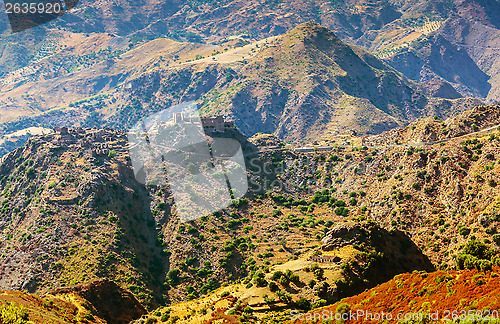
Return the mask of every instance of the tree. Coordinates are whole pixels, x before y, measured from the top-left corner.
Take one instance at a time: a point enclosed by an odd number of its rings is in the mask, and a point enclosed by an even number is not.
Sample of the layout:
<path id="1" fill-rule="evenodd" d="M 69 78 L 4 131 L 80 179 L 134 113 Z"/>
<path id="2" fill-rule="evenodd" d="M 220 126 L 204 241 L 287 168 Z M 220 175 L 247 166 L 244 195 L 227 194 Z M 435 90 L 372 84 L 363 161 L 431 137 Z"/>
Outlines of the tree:
<path id="1" fill-rule="evenodd" d="M 180 270 L 178 269 L 171 269 L 167 274 L 167 281 L 171 284 L 173 284 L 178 283 L 179 279 Z"/>
<path id="2" fill-rule="evenodd" d="M 284 290 L 279 290 L 281 291 L 277 291 L 276 294 L 278 297 L 280 301 L 287 303 L 291 302 L 292 299 L 291 294 Z"/>
<path id="3" fill-rule="evenodd" d="M 279 284 L 280 284 L 285 287 L 288 286 L 289 282 L 289 279 L 284 275 L 282 275 L 279 280 Z"/>
<path id="4" fill-rule="evenodd" d="M 282 271 L 276 271 L 276 273 L 275 271 L 271 277 L 271 280 L 278 281 L 281 277 L 282 276 L 284 275 Z"/>

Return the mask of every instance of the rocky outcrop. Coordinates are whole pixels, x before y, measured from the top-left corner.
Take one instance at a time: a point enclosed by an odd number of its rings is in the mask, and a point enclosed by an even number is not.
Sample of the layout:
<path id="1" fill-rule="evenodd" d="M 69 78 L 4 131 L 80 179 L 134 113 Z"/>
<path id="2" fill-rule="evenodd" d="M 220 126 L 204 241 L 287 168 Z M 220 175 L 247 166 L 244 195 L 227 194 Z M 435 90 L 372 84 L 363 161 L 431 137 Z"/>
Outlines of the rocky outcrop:
<path id="1" fill-rule="evenodd" d="M 340 248 L 340 247 L 360 243 L 366 239 L 366 232 L 360 224 L 355 222 L 346 222 L 337 225 L 330 230 L 322 240 L 322 250 L 329 251 Z"/>
<path id="2" fill-rule="evenodd" d="M 132 293 L 118 286 L 115 282 L 105 279 L 104 280 L 96 281 L 83 285 L 79 285 L 71 287 L 60 288 L 53 291 L 49 294 L 57 296 L 58 295 L 75 294 L 83 298 L 88 301 L 93 309 L 92 313 L 98 317 L 104 319 L 109 324 L 125 324 L 147 313 L 145 309 L 135 298 Z"/>

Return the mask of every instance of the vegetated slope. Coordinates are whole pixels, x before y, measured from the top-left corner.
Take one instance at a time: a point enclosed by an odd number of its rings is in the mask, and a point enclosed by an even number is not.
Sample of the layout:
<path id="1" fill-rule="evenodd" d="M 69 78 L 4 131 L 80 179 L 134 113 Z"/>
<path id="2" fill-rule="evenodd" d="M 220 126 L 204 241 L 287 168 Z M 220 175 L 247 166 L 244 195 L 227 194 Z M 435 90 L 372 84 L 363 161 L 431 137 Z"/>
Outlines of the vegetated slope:
<path id="1" fill-rule="evenodd" d="M 370 146 L 374 146 L 392 144 L 413 144 L 418 145 L 448 140 L 457 137 L 482 131 L 491 129 L 500 124 L 500 112 L 497 106 L 479 106 L 471 110 L 449 118 L 440 121 L 437 117 L 420 119 L 409 125 L 408 127 L 396 129 L 373 136 L 368 136 L 363 138 L 363 144 Z"/>
<path id="2" fill-rule="evenodd" d="M 2 177 L 1 255 L 0 284 L 5 289 L 54 294 L 58 296 L 81 290 L 77 288 L 52 290 L 59 287 L 83 283 L 102 278 L 112 279 L 122 287 L 130 290 L 147 307 L 170 302 L 192 299 L 218 288 L 225 283 L 247 277 L 251 271 L 296 258 L 312 250 L 318 250 L 319 241 L 334 223 L 343 221 L 343 216 L 335 215 L 330 207 L 321 207 L 318 200 L 307 201 L 299 198 L 285 209 L 277 207 L 283 204 L 278 196 L 257 196 L 266 190 L 267 183 L 276 179 L 274 171 L 250 173 L 252 201 L 245 199 L 235 201 L 232 207 L 187 223 L 181 223 L 169 188 L 138 184 L 135 180 L 131 169 L 124 133 L 107 129 L 71 129 L 68 134 L 52 134 L 30 138 L 26 145 L 5 156 L 0 166 Z M 364 283 L 372 286 L 387 279 L 388 275 L 415 269 L 431 269 L 431 265 L 403 234 L 396 234 L 395 240 L 408 255 L 400 251 L 401 258 L 389 272 L 380 270 L 386 260 L 395 260 L 394 249 L 381 237 L 389 234 L 371 224 L 364 228 L 353 227 L 357 231 L 362 231 L 367 239 L 350 242 L 360 246 L 341 258 L 355 258 L 360 265 L 359 271 Z M 250 158 L 247 163 L 253 167 L 268 168 L 252 146 L 233 130 L 217 135 L 239 139 Z M 325 285 L 318 296 L 334 301 L 361 289 L 361 281 L 355 281 L 356 285 L 332 294 Z M 90 303 L 105 307 L 99 296 L 85 293 L 84 296 Z M 337 274 L 330 278 L 331 286 L 339 276 L 341 266 L 337 265 Z M 311 287 L 306 289 L 306 294 L 313 292 Z"/>
<path id="3" fill-rule="evenodd" d="M 273 205 L 273 218 L 277 219 L 279 225 L 274 225 L 274 230 L 307 228 L 305 222 L 314 223 L 314 218 L 326 213 L 335 222 L 339 219 L 359 221 L 366 219 L 373 220 L 389 233 L 399 233 L 409 238 L 439 269 L 460 268 L 488 270 L 491 265 L 499 262 L 498 257 L 481 255 L 481 249 L 469 248 L 480 242 L 493 246 L 495 255 L 500 239 L 498 232 L 500 200 L 497 183 L 500 140 L 498 129 L 482 133 L 471 134 L 440 143 L 418 147 L 407 145 L 396 145 L 391 141 L 373 148 L 358 146 L 337 147 L 331 152 L 300 153 L 285 151 L 270 151 L 262 153 L 267 163 L 263 166 L 249 166 L 250 174 L 262 174 L 266 170 L 274 170 L 275 178 L 268 187 L 274 192 L 267 194 L 266 205 Z M 369 286 L 369 282 L 359 282 L 365 272 L 359 270 L 367 265 L 362 246 L 370 247 L 369 239 L 362 234 L 361 225 L 341 221 L 328 230 L 322 241 L 322 253 L 313 253 L 309 259 L 298 258 L 279 265 L 259 269 L 252 263 L 250 276 L 239 285 L 222 289 L 198 301 L 160 309 L 149 316 L 158 319 L 180 318 L 185 322 L 194 322 L 198 316 L 206 320 L 226 319 L 228 314 L 232 320 L 247 321 L 285 321 L 290 319 L 288 310 L 296 308 L 319 307 L 323 303 L 312 294 L 306 293 L 307 288 L 301 284 L 315 278 L 306 273 L 311 261 L 317 262 L 325 275 L 329 287 L 324 297 L 327 304 L 344 289 L 353 293 L 358 289 Z M 460 306 L 472 305 L 479 299 L 489 304 L 488 297 L 494 293 L 496 275 L 492 274 L 490 284 L 483 286 L 480 279 L 489 278 L 490 273 L 475 276 L 480 287 L 465 295 L 472 297 Z M 463 125 L 471 125 L 484 112 L 484 117 L 491 116 L 494 111 L 500 111 L 500 106 L 478 108 L 459 117 Z M 433 301 L 432 291 L 447 289 L 440 283 L 433 280 L 425 284 L 430 294 L 421 293 L 421 304 L 410 304 L 416 312 Z M 297 224 L 297 216 L 279 217 L 280 213 L 286 215 L 295 205 L 307 217 Z M 329 269 L 339 260 L 334 257 L 342 258 L 341 276 L 335 278 Z M 396 252 L 399 244 L 384 236 L 389 248 Z M 277 271 L 291 270 L 280 283 L 280 275 L 272 276 Z M 300 279 L 297 285 L 283 286 L 284 282 L 293 282 L 294 274 Z M 300 203 L 296 197 L 304 197 L 308 193 L 315 193 L 310 199 Z M 248 201 L 249 208 L 256 208 L 260 198 Z M 455 294 L 449 305 L 466 296 L 461 294 Z M 398 262 L 397 252 L 386 262 Z M 456 288 L 462 291 L 467 285 L 460 283 Z M 397 290 L 406 296 L 409 289 Z M 383 299 L 390 304 L 390 296 L 384 295 Z M 345 258 L 349 251 L 354 258 Z M 277 288 L 270 290 L 276 280 Z M 411 299 L 400 299 L 403 304 Z M 331 284 L 330 277 L 338 279 Z M 373 273 L 377 273 L 375 261 Z M 437 295 L 435 299 L 442 299 L 442 295 Z M 340 245 L 347 243 L 353 247 Z M 352 255 L 352 247 L 357 251 Z"/>
<path id="4" fill-rule="evenodd" d="M 2 175 L 2 215 L 0 219 L 2 260 L 0 284 L 3 289 L 10 289 L 46 292 L 56 287 L 74 285 L 101 278 L 112 278 L 125 287 L 140 289 L 158 290 L 158 277 L 168 260 L 160 244 L 156 244 L 158 235 L 149 205 L 148 191 L 135 181 L 126 158 L 126 136 L 112 131 L 82 131 L 64 135 L 49 135 L 31 138 L 23 149 L 18 149 L 4 157 L 0 166 Z M 153 303 L 151 292 L 141 295 L 136 291 L 142 302 Z"/>
<path id="5" fill-rule="evenodd" d="M 338 146 L 330 153 L 273 153 L 275 160 L 282 161 L 281 172 L 277 177 L 281 182 L 275 185 L 285 193 L 295 194 L 303 190 L 317 191 L 322 188 L 331 189 L 336 199 L 352 201 L 353 207 L 347 206 L 349 215 L 363 215 L 374 220 L 385 228 L 397 228 L 405 231 L 437 266 L 452 266 L 454 253 L 471 237 L 492 242 L 499 240 L 495 235 L 498 229 L 498 154 L 499 147 L 498 128 L 485 132 L 452 138 L 447 141 L 428 145 L 406 144 L 397 145 L 390 136 L 391 132 L 382 134 L 380 138 L 388 140 L 377 142 L 375 147 L 361 146 Z M 499 112 L 500 107 L 493 106 L 486 109 L 482 108 L 459 116 L 457 125 L 472 125 L 483 117 L 494 116 L 493 111 Z M 408 126 L 401 133 L 410 135 L 412 126 Z M 356 137 L 350 141 L 356 144 Z"/>
<path id="6" fill-rule="evenodd" d="M 393 141 L 377 147 L 339 148 L 331 153 L 330 162 L 316 168 L 317 172 L 311 175 L 319 180 L 310 179 L 309 182 L 333 183 L 339 197 L 347 197 L 353 192 L 361 190 L 367 194 L 363 197 L 356 198 L 356 207 L 365 205 L 368 216 L 387 228 L 394 227 L 405 231 L 435 264 L 452 265 L 454 252 L 471 237 L 490 242 L 499 239 L 494 236 L 498 229 L 498 206 L 499 196 L 497 183 L 498 171 L 498 152 L 499 148 L 498 129 L 491 132 L 451 139 L 446 142 L 432 145 L 418 146 L 405 145 L 395 146 Z M 282 177 L 289 184 L 287 188 L 307 186 L 307 182 L 296 176 L 306 173 L 300 170 L 304 164 L 287 166 Z M 336 167 L 331 168 L 332 160 L 337 160 Z"/>
<path id="7" fill-rule="evenodd" d="M 52 323 L 57 324 L 81 322 L 88 323 L 105 323 L 126 324 L 147 312 L 132 295 L 112 282 L 104 280 L 89 283 L 89 284 L 61 289 L 40 297 L 22 292 L 14 291 L 0 291 L 0 320 L 4 323 L 18 323 L 22 324 L 39 323 Z"/>
<path id="8" fill-rule="evenodd" d="M 188 224 L 180 223 L 169 188 L 140 185 L 133 177 L 124 133 L 107 129 L 71 129 L 70 134 L 37 136 L 31 138 L 24 147 L 8 154 L 3 158 L 0 168 L 2 176 L 1 256 L 0 283 L 2 288 L 44 293 L 54 288 L 82 283 L 101 278 L 113 279 L 122 287 L 130 289 L 143 304 L 149 307 L 162 303 L 193 298 L 217 288 L 226 281 L 231 281 L 246 275 L 246 264 L 263 266 L 304 253 L 315 246 L 322 235 L 333 223 L 330 215 L 319 210 L 309 229 L 294 229 L 293 234 L 286 228 L 276 227 L 285 216 L 274 209 L 270 199 L 257 200 L 251 210 L 247 201 L 235 202 L 235 206 Z M 254 148 L 239 134 L 229 131 L 217 136 L 227 136 L 240 140 L 246 153 L 250 154 L 253 166 L 263 165 L 258 155 L 252 155 Z M 252 174 L 252 195 L 267 190 L 261 180 L 273 181 L 275 177 L 272 173 Z M 287 249 L 275 255 L 268 250 L 279 241 L 286 239 Z M 295 205 L 286 216 L 304 214 Z M 305 217 L 298 217 L 297 221 L 306 223 Z M 313 219 L 312 213 L 306 221 Z"/>
<path id="9" fill-rule="evenodd" d="M 248 277 L 236 283 L 225 286 L 194 301 L 162 307 L 150 313 L 148 317 L 150 321 L 165 322 L 175 318 L 182 323 L 211 322 L 222 319 L 233 321 L 253 323 L 259 321 L 266 323 L 275 320 L 291 309 L 301 308 L 306 309 L 319 307 L 335 302 L 346 296 L 350 296 L 391 278 L 396 274 L 419 269 L 434 270 L 429 261 L 419 250 L 402 232 L 394 231 L 390 233 L 380 228 L 373 222 L 358 221 L 341 221 L 330 229 L 322 241 L 321 250 L 316 249 L 303 255 L 297 254 L 289 261 L 275 265 L 260 267 L 254 263 L 250 263 Z M 286 220 L 291 221 L 290 230 L 295 227 L 298 219 L 289 215 Z M 314 201 L 324 199 L 327 195 L 315 195 Z M 279 250 L 290 249 L 286 241 Z M 281 196 L 273 196 L 273 200 L 278 200 Z"/>
<path id="10" fill-rule="evenodd" d="M 202 285 L 196 288 L 202 293 L 217 288 L 225 281 L 239 276 L 241 256 L 235 254 L 234 261 L 219 264 L 218 260 L 234 249 L 235 229 L 248 232 L 257 220 L 241 219 L 238 214 L 226 211 L 203 218 L 198 224 L 187 225 L 182 223 L 173 204 L 173 197 L 169 187 L 145 185 L 137 182 L 132 170 L 125 132 L 106 129 L 71 129 L 68 134 L 54 134 L 31 137 L 25 146 L 6 155 L 0 165 L 2 195 L 0 225 L 1 245 L 0 288 L 45 293 L 57 287 L 79 284 L 102 278 L 112 279 L 122 287 L 130 290 L 146 307 L 185 299 L 184 288 L 195 283 Z M 239 140 L 247 153 L 253 152 L 252 145 L 234 130 L 218 136 L 227 136 Z M 173 278 L 174 286 L 171 291 L 167 278 Z"/>
<path id="11" fill-rule="evenodd" d="M 36 106 L 37 115 L 3 125 L 5 134 L 32 126 L 67 124 L 89 126 L 105 125 L 115 128 L 131 127 L 140 118 L 181 102 L 197 100 L 204 115 L 222 114 L 234 119 L 237 126 L 245 135 L 250 136 L 258 132 L 276 133 L 280 138 L 293 141 L 306 141 L 328 132 L 334 134 L 350 128 L 362 133 L 375 133 L 406 124 L 415 118 L 432 115 L 448 116 L 479 104 L 479 100 L 467 98 L 445 99 L 426 96 L 420 85 L 410 81 L 362 49 L 344 44 L 329 30 L 313 23 L 305 23 L 283 35 L 234 49 L 177 43 L 166 39 L 158 39 L 127 51 L 126 41 L 117 37 L 103 36 L 103 41 L 117 45 L 116 49 L 103 53 L 103 49 L 87 50 L 92 57 L 87 68 L 83 63 L 74 66 L 74 72 L 64 71 L 54 77 L 38 78 L 33 82 L 6 85 L 4 97 L 13 111 L 34 112 L 32 107 Z M 91 39 L 73 34 L 73 39 L 88 43 Z M 75 60 L 85 62 L 84 57 L 76 55 Z M 22 98 L 10 99 L 22 93 Z M 65 46 L 58 53 L 63 56 Z"/>
<path id="12" fill-rule="evenodd" d="M 428 323 L 430 314 L 436 319 L 446 319 L 454 323 L 463 323 L 465 318 L 472 323 L 480 323 L 484 322 L 497 323 L 499 319 L 498 310 L 500 303 L 498 298 L 500 281 L 498 272 L 500 268 L 496 266 L 493 271 L 483 272 L 476 270 L 446 271 L 438 271 L 430 273 L 422 272 L 416 272 L 398 275 L 388 282 L 355 296 L 347 298 L 336 304 L 311 311 L 311 315 L 327 310 L 328 314 L 332 314 L 348 312 L 360 314 L 359 319 L 345 321 L 349 323 L 380 323 L 380 314 L 390 313 L 395 319 L 399 313 L 401 317 L 400 323 Z M 321 320 L 317 323 L 327 323 Z"/>
<path id="13" fill-rule="evenodd" d="M 338 146 L 331 152 L 300 153 L 287 150 L 267 150 L 262 146 L 258 152 L 242 138 L 251 190 L 247 199 L 235 201 L 231 207 L 186 224 L 180 222 L 169 188 L 137 184 L 130 168 L 124 133 L 108 130 L 84 130 L 71 130 L 68 135 L 51 135 L 32 137 L 25 146 L 5 156 L 1 163 L 2 181 L 1 253 L 2 263 L 0 282 L 3 288 L 46 292 L 56 287 L 81 283 L 100 278 L 109 278 L 132 291 L 139 300 L 149 307 L 162 303 L 193 299 L 237 279 L 257 280 L 252 272 L 303 257 L 319 248 L 319 242 L 334 224 L 350 220 L 372 219 L 387 232 L 400 232 L 410 239 L 438 268 L 452 267 L 463 245 L 472 239 L 498 244 L 498 155 L 500 144 L 498 130 L 452 139 L 443 143 L 415 148 L 391 143 L 374 148 L 358 146 Z M 348 252 L 355 258 L 371 252 L 361 247 L 358 251 Z M 362 257 L 357 264 L 370 264 Z M 462 115 L 475 118 L 475 112 Z M 354 266 L 354 277 L 360 276 Z"/>

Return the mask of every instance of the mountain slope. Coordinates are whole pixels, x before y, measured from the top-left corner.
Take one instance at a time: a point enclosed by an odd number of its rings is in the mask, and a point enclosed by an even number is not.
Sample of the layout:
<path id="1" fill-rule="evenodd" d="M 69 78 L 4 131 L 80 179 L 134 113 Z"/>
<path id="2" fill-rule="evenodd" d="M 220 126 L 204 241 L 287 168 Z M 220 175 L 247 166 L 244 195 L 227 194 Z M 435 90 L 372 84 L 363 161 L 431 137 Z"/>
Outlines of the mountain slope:
<path id="1" fill-rule="evenodd" d="M 435 114 L 447 115 L 455 113 L 478 101 L 465 99 L 451 100 L 428 98 L 420 92 L 417 85 L 408 80 L 368 53 L 358 48 L 349 46 L 342 42 L 330 31 L 313 23 L 305 23 L 284 35 L 256 47 L 257 54 L 234 68 L 238 73 L 216 81 L 215 86 L 204 94 L 192 91 L 188 98 L 200 98 L 201 112 L 208 115 L 221 114 L 228 115 L 234 119 L 239 129 L 248 136 L 261 132 L 276 132 L 280 138 L 294 141 L 313 138 L 320 133 L 327 131 L 337 133 L 350 129 L 363 133 L 373 133 L 403 125 L 417 117 Z M 154 76 L 159 82 L 159 90 L 169 77 L 163 73 Z M 145 102 L 143 89 L 132 91 L 132 95 L 141 93 L 140 101 Z M 164 91 L 155 93 L 153 97 L 164 97 L 169 94 Z M 146 92 L 147 97 L 151 98 L 151 93 Z"/>
<path id="2" fill-rule="evenodd" d="M 433 44 L 433 47 L 444 49 L 456 53 L 452 56 L 447 55 L 438 59 L 416 47 L 417 56 L 426 63 L 422 76 L 416 79 L 425 81 L 430 78 L 443 79 L 456 85 L 458 90 L 464 95 L 472 94 L 492 101 L 500 99 L 496 90 L 489 91 L 488 85 L 483 82 L 485 77 L 490 78 L 494 90 L 498 87 L 498 70 L 485 67 L 496 61 L 498 46 L 490 35 L 498 34 L 499 28 L 495 13 L 500 11 L 498 1 L 397 1 L 381 0 L 377 1 L 347 0 L 338 2 L 266 1 L 262 2 L 248 1 L 187 2 L 183 5 L 176 3 L 162 5 L 153 1 L 143 4 L 145 11 L 128 4 L 117 3 L 112 5 L 122 9 L 114 14 L 105 11 L 110 7 L 82 2 L 80 11 L 73 13 L 80 18 L 70 23 L 68 19 L 60 24 L 66 27 L 76 26 L 78 20 L 78 29 L 93 29 L 95 22 L 83 13 L 87 12 L 97 14 L 100 32 L 107 31 L 123 35 L 133 32 L 151 37 L 162 35 L 191 39 L 195 38 L 220 41 L 232 35 L 246 34 L 254 39 L 260 39 L 281 34 L 304 22 L 313 21 L 332 30 L 343 40 L 363 47 L 388 58 L 394 54 L 413 47 L 413 41 Z M 443 62 L 453 70 L 458 71 L 466 64 L 473 77 L 469 80 L 458 80 L 444 72 L 439 60 Z M 130 20 L 135 32 L 115 22 L 115 16 L 121 17 L 125 21 Z M 452 43 L 445 44 L 435 35 L 441 35 Z M 470 84 L 475 77 L 480 86 Z M 414 69 L 422 68 L 415 64 Z"/>

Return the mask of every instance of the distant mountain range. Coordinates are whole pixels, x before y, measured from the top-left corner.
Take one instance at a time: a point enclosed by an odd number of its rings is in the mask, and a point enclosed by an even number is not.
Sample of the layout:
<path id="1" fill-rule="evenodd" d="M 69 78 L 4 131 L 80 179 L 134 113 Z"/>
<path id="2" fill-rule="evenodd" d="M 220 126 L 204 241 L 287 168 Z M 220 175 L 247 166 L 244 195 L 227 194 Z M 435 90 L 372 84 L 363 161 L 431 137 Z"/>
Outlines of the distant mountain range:
<path id="1" fill-rule="evenodd" d="M 227 39 L 238 35 L 251 40 L 258 40 L 272 36 L 278 36 L 305 22 L 311 21 L 329 28 L 343 41 L 363 47 L 384 59 L 408 77 L 417 81 L 440 79 L 450 82 L 461 93 L 466 96 L 472 95 L 495 102 L 500 100 L 498 73 L 498 54 L 500 50 L 499 29 L 500 3 L 494 0 L 482 1 L 445 0 L 431 1 L 364 0 L 300 1 L 281 1 L 277 0 L 259 1 L 226 0 L 220 1 L 160 1 L 156 0 L 133 2 L 119 0 L 97 2 L 83 1 L 69 14 L 52 23 L 49 28 L 65 29 L 75 32 L 109 33 L 129 37 L 150 39 L 165 36 L 175 39 L 219 44 Z M 4 49 L 2 60 L 16 61 L 20 64 L 26 63 L 30 51 L 25 42 L 16 44 L 12 37 L 3 35 L 12 41 Z M 27 55 L 14 56 L 15 49 L 22 49 Z M 45 28 L 29 33 L 35 39 Z"/>

